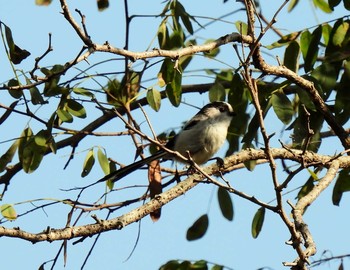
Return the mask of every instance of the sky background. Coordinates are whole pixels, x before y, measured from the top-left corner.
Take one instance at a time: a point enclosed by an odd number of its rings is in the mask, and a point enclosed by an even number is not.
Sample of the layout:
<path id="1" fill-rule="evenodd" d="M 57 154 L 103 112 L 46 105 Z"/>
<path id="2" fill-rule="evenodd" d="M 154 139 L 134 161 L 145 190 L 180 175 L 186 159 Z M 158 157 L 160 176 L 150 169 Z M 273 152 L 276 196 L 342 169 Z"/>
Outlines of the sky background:
<path id="1" fill-rule="evenodd" d="M 219 210 L 216 195 L 216 187 L 209 185 L 198 185 L 192 190 L 163 207 L 161 219 L 154 224 L 148 216 L 141 221 L 139 242 L 131 258 L 126 261 L 135 244 L 140 223 L 133 224 L 120 231 L 113 231 L 102 234 L 84 269 L 158 269 L 161 264 L 173 259 L 205 260 L 235 269 L 255 269 L 263 267 L 282 269 L 281 261 L 293 261 L 296 255 L 292 248 L 283 243 L 291 237 L 286 228 L 275 214 L 267 212 L 263 229 L 257 240 L 251 237 L 251 222 L 258 207 L 242 199 L 233 196 L 235 215 L 233 222 L 225 220 Z M 91 138 L 79 144 L 77 155 L 66 170 L 62 170 L 71 149 L 65 149 L 45 158 L 38 170 L 29 175 L 19 172 L 12 181 L 2 203 L 12 203 L 40 198 L 75 198 L 74 193 L 67 193 L 62 189 L 89 184 L 104 175 L 98 165 L 84 180 L 80 175 L 86 152 L 92 145 L 106 148 L 108 155 L 127 164 L 133 161 L 134 153 L 130 152 L 131 142 L 126 138 L 107 137 L 103 138 Z M 32 53 L 19 67 L 25 71 L 31 69 L 35 58 L 47 49 L 48 33 L 52 33 L 53 52 L 44 59 L 42 66 L 70 61 L 81 49 L 82 43 L 60 13 L 60 8 L 57 0 L 47 7 L 37 7 L 33 1 L 0 1 L 0 20 L 10 27 L 16 43 Z M 348 221 L 344 217 L 349 210 L 350 197 L 345 193 L 341 202 L 341 208 L 331 205 L 331 187 L 326 190 L 304 216 L 319 250 L 314 259 L 321 258 L 324 251 L 336 255 L 349 253 Z M 89 33 L 96 43 L 103 43 L 108 40 L 115 47 L 124 47 L 124 21 L 122 1 L 111 1 L 109 9 L 98 13 L 95 1 L 68 1 L 72 13 L 77 7 L 85 14 Z M 2 269 L 37 269 L 43 262 L 54 258 L 62 242 L 32 244 L 19 239 L 1 238 L 0 243 Z M 349 13 L 342 7 L 329 16 L 312 9 L 311 1 L 303 1 L 290 15 L 284 9 L 278 17 L 275 25 L 284 33 L 301 30 Z M 234 187 L 267 202 L 275 197 L 268 166 L 258 166 L 252 173 L 242 169 L 226 176 Z M 31 232 L 40 232 L 48 226 L 55 228 L 64 227 L 69 207 L 48 207 L 43 211 L 37 211 L 5 226 L 16 226 Z M 198 110 L 190 106 L 182 105 L 178 108 L 171 107 L 165 99 L 160 112 L 156 113 L 147 107 L 145 109 L 158 134 L 168 128 L 179 128 L 185 120 L 193 116 Z M 131 25 L 130 50 L 141 51 L 158 46 L 156 41 L 152 42 L 161 18 L 137 18 Z M 184 76 L 183 84 L 213 82 L 212 77 L 199 75 L 196 71 L 206 65 L 219 68 L 239 67 L 231 46 L 223 47 L 220 59 L 229 65 L 200 57 L 191 66 L 192 72 Z M 216 18 L 242 6 L 238 3 L 229 0 L 225 5 L 220 1 L 210 1 L 204 4 L 200 0 L 188 1 L 183 0 L 182 3 L 190 14 Z M 0 153 L 4 153 L 11 143 L 5 141 L 18 136 L 28 123 L 36 132 L 44 127 L 19 115 L 12 115 L 0 128 Z M 94 238 L 75 245 L 68 243 L 68 255 L 66 269 L 80 269 Z M 205 213 L 209 215 L 209 230 L 202 240 L 186 242 L 186 231 L 198 217 Z M 218 22 L 195 34 L 200 40 L 214 39 L 236 30 L 233 24 Z M 146 3 L 130 0 L 129 5 L 130 14 L 158 14 L 164 6 L 161 1 L 152 0 Z M 278 132 L 271 144 L 277 147 L 279 137 L 288 142 L 288 133 L 281 133 L 283 127 L 270 112 L 266 122 L 268 133 Z M 1 46 L 0 53 L 0 82 L 4 83 L 14 76 Z M 143 193 L 145 188 L 123 190 L 110 195 L 109 202 L 136 197 Z M 200 107 L 208 102 L 207 94 L 199 95 L 183 95 L 184 102 Z M 341 148 L 336 140 L 327 138 L 319 152 L 331 155 Z M 102 185 L 85 193 L 82 200 L 90 202 L 96 201 L 105 190 Z M 78 67 L 83 69 L 103 59 L 116 58 L 116 56 L 97 53 L 89 59 L 89 63 L 81 63 Z M 103 70 L 117 70 L 122 63 L 113 60 L 107 64 L 92 68 L 92 72 Z M 115 119 L 98 131 L 123 131 L 123 124 Z M 266 18 L 271 18 L 282 1 L 273 1 L 273 5 L 263 6 L 263 12 Z M 142 185 L 147 185 L 144 171 L 140 171 L 130 176 L 130 180 Z M 75 121 L 72 127 L 77 130 L 100 115 L 91 113 L 85 121 Z M 292 190 L 303 184 L 308 176 L 304 173 L 295 179 L 287 190 Z M 146 74 L 150 80 L 145 86 L 153 86 L 157 72 L 157 68 L 148 70 Z M 14 101 L 5 92 L 0 92 L 0 102 L 7 105 Z M 240 12 L 226 18 L 227 21 L 245 20 L 244 13 Z M 274 56 L 280 51 L 270 51 L 266 58 L 272 64 L 277 64 Z M 16 210 L 20 213 L 32 207 L 29 203 L 16 206 Z M 81 220 L 79 224 L 94 223 L 88 212 Z M 278 38 L 275 34 L 261 40 L 265 44 L 270 44 Z M 114 216 L 118 216 L 137 206 L 116 211 Z M 144 121 L 142 114 L 135 111 L 134 117 L 140 122 Z M 64 269 L 62 255 L 55 269 Z M 36 113 L 44 116 L 47 109 L 38 107 Z M 104 219 L 106 213 L 102 211 L 95 214 Z M 219 155 L 223 156 L 228 146 L 224 146 Z M 295 192 L 285 197 L 294 200 Z M 139 63 L 134 63 L 134 69 L 140 68 Z M 279 173 L 280 180 L 284 179 L 286 175 Z M 98 87 L 92 82 L 86 82 L 93 87 Z M 204 24 L 209 20 L 197 19 Z M 345 268 L 350 263 L 345 260 Z"/>

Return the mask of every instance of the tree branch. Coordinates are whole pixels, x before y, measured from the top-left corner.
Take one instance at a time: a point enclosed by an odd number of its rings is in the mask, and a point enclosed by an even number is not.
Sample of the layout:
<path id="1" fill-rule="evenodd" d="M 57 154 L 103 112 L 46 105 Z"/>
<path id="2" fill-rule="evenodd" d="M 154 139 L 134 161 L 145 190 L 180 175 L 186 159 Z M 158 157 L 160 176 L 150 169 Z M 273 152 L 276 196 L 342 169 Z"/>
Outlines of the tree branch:
<path id="1" fill-rule="evenodd" d="M 292 213 L 296 229 L 300 232 L 304 240 L 303 245 L 307 248 L 303 251 L 299 252 L 298 253 L 299 257 L 293 263 L 298 267 L 295 269 L 307 269 L 305 263 L 309 264 L 308 258 L 312 256 L 316 253 L 316 246 L 314 242 L 311 234 L 306 223 L 304 222 L 303 215 L 307 207 L 312 204 L 321 193 L 323 191 L 324 191 L 335 178 L 340 167 L 339 161 L 334 159 L 330 164 L 326 174 L 323 178 L 321 178 L 309 193 L 300 199 L 297 203 L 293 208 Z M 297 248 L 298 251 L 300 250 Z"/>
<path id="2" fill-rule="evenodd" d="M 131 211 L 126 214 L 110 220 L 101 220 L 97 223 L 80 226 L 75 226 L 59 229 L 48 229 L 40 233 L 32 233 L 16 228 L 10 228 L 0 227 L 0 236 L 13 237 L 29 241 L 34 243 L 44 241 L 66 240 L 79 237 L 84 237 L 112 230 L 119 230 L 133 223 L 138 221 L 150 213 L 182 195 L 205 179 L 204 174 L 198 173 L 191 176 L 184 180 L 174 187 L 160 194 L 154 199 L 147 203 Z M 270 152 L 274 159 L 285 159 L 294 161 L 300 163 L 304 162 L 305 166 L 322 165 L 326 167 L 330 167 L 328 173 L 305 200 L 310 203 L 316 198 L 318 194 L 326 188 L 339 168 L 350 167 L 350 156 L 341 156 L 335 157 L 317 154 L 309 151 L 303 152 L 299 150 L 270 148 Z M 219 170 L 223 173 L 231 172 L 236 165 L 251 160 L 264 160 L 268 159 L 264 150 L 248 149 L 226 158 L 224 167 Z M 219 171 L 216 163 L 202 169 L 205 174 L 214 175 Z M 308 204 L 302 201 L 296 206 L 299 211 Z M 301 219 L 296 215 L 298 221 Z M 294 214 L 299 215 L 296 211 Z"/>

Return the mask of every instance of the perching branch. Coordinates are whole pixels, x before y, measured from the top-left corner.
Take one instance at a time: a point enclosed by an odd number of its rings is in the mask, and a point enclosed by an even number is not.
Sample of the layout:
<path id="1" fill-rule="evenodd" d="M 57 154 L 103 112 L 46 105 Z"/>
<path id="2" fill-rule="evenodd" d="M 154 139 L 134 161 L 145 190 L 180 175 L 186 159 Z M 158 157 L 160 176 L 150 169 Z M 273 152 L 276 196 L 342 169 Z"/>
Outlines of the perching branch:
<path id="1" fill-rule="evenodd" d="M 115 229 L 119 230 L 133 223 L 138 221 L 147 215 L 185 193 L 192 188 L 205 179 L 204 174 L 198 173 L 191 176 L 184 180 L 174 187 L 164 192 L 146 204 L 131 211 L 126 214 L 110 220 L 100 220 L 98 222 L 81 226 L 75 226 L 59 229 L 46 229 L 40 233 L 34 233 L 28 232 L 19 228 L 10 228 L 0 227 L 0 236 L 13 237 L 29 241 L 34 243 L 44 241 L 49 241 L 66 240 L 74 238 L 85 237 Z M 350 166 L 350 157 L 346 156 L 339 156 L 335 158 L 331 156 L 322 155 L 307 151 L 302 156 L 302 151 L 290 149 L 281 149 L 271 148 L 270 151 L 274 159 L 282 159 L 294 161 L 299 163 L 304 162 L 305 167 L 317 165 L 329 167 L 329 172 L 324 179 L 305 200 L 309 203 L 316 198 L 317 194 L 322 191 L 332 181 L 331 177 L 341 168 L 345 168 Z M 250 160 L 266 160 L 266 154 L 264 150 L 248 149 L 240 152 L 225 159 L 225 164 L 221 171 L 225 174 L 232 171 L 235 166 Z M 217 173 L 219 167 L 215 164 L 202 169 L 205 173 L 211 176 Z M 302 202 L 296 205 L 296 209 L 299 211 L 308 204 Z M 299 215 L 296 211 L 293 215 Z"/>

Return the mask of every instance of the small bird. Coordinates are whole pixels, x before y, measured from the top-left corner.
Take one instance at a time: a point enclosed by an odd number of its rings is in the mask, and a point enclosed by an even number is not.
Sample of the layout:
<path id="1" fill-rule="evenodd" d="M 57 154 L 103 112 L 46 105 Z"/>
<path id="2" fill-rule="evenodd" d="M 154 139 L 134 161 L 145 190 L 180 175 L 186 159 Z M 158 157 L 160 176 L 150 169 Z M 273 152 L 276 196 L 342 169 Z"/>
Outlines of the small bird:
<path id="1" fill-rule="evenodd" d="M 166 144 L 166 148 L 179 152 L 182 156 L 186 157 L 188 153 L 193 161 L 199 165 L 208 161 L 219 149 L 225 141 L 230 123 L 235 114 L 230 104 L 225 102 L 213 102 L 206 105 L 193 117 L 184 125 L 183 129 Z M 162 192 L 161 178 L 159 168 L 159 162 L 155 164 L 153 161 L 161 159 L 177 159 L 162 148 L 161 150 L 146 158 L 126 166 L 107 175 L 98 181 L 99 182 L 110 180 L 114 182 L 122 178 L 146 164 L 149 164 L 150 197 L 153 198 Z M 153 221 L 157 221 L 162 213 L 160 208 L 150 214 Z"/>
<path id="2" fill-rule="evenodd" d="M 180 153 L 181 155 L 186 157 L 188 152 L 189 153 L 193 161 L 199 165 L 206 162 L 218 151 L 225 141 L 228 128 L 232 119 L 235 114 L 230 104 L 226 102 L 216 101 L 206 105 L 184 125 L 183 129 L 166 144 L 166 148 Z M 154 154 L 146 158 L 126 166 L 107 175 L 98 181 L 99 182 L 110 180 L 114 182 L 122 178 L 146 164 L 149 164 L 151 161 L 163 158 L 166 159 L 175 159 L 169 153 L 162 149 Z"/>

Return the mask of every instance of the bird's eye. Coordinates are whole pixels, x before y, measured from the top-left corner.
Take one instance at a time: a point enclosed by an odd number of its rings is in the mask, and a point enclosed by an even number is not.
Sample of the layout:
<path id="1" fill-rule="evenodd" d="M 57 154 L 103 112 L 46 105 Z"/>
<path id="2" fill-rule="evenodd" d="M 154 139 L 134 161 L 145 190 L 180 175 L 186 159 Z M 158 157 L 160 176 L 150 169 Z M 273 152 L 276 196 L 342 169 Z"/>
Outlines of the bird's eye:
<path id="1" fill-rule="evenodd" d="M 226 110 L 226 108 L 224 106 L 220 106 L 219 109 L 220 112 L 225 112 Z"/>

